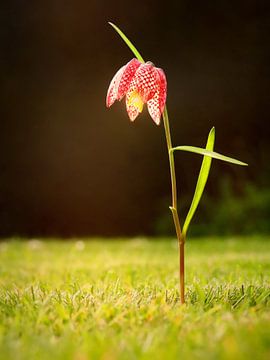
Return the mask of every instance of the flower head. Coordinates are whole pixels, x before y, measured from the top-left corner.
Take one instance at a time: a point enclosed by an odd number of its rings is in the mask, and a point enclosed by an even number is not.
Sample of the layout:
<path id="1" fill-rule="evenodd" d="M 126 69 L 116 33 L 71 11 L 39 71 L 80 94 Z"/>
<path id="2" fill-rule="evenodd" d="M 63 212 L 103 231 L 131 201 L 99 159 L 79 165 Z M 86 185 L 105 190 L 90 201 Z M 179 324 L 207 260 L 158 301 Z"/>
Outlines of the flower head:
<path id="1" fill-rule="evenodd" d="M 158 125 L 165 106 L 167 91 L 167 84 L 165 75 L 162 69 L 156 67 L 150 62 L 142 63 L 138 60 L 134 58 L 121 68 L 120 68 L 111 81 L 107 94 L 106 103 L 107 107 L 109 107 L 117 100 L 121 100 L 126 94 L 126 107 L 128 115 L 131 121 L 134 121 L 138 115 L 142 112 L 144 103 L 146 103 L 148 108 L 149 113 L 153 120 Z"/>

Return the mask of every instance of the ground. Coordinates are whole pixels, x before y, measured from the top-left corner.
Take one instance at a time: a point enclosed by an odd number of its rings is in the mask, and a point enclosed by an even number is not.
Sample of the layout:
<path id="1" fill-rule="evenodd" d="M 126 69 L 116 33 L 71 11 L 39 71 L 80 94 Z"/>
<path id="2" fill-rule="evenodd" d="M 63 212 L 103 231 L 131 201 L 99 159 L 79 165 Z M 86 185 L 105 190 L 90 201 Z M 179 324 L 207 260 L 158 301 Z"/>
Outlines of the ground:
<path id="1" fill-rule="evenodd" d="M 78 360 L 93 359 L 111 360 L 118 359 L 134 360 L 139 359 L 222 359 L 270 359 L 270 290 L 269 286 L 270 264 L 270 239 L 265 237 L 212 239 L 194 239 L 188 242 L 186 248 L 186 306 L 180 306 L 178 298 L 178 258 L 176 241 L 172 239 L 148 239 L 139 237 L 132 239 L 76 239 L 66 242 L 55 239 L 48 241 L 36 240 L 8 240 L 0 242 L 0 359 L 52 359 Z"/>

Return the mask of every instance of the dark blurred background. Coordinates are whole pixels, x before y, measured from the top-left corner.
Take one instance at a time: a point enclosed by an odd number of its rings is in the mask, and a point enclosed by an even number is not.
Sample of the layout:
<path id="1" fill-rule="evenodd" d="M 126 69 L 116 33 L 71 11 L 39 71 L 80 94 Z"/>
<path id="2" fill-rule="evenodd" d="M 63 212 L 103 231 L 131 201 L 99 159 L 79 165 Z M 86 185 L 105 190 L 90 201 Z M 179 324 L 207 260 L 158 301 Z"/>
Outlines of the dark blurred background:
<path id="1" fill-rule="evenodd" d="M 243 0 L 196 1 L 192 0 L 165 1 L 119 1 L 85 0 L 62 1 L 58 0 L 15 0 L 1 3 L 1 65 L 2 111 L 0 125 L 0 236 L 44 236 L 170 234 L 174 231 L 169 210 L 170 200 L 170 179 L 163 125 L 156 127 L 146 110 L 134 123 L 130 123 L 123 103 L 117 103 L 109 110 L 105 108 L 105 97 L 108 85 L 115 72 L 134 56 L 107 22 L 113 21 L 126 33 L 146 58 L 165 70 L 168 82 L 168 104 L 174 145 L 204 146 L 210 127 L 216 126 L 216 150 L 249 163 L 246 169 L 214 160 L 204 198 L 193 224 L 193 235 L 260 232 L 269 233 L 270 199 L 269 180 L 270 176 L 269 75 L 269 1 Z M 191 201 L 201 160 L 197 155 L 178 152 L 176 160 L 181 214 L 185 214 Z"/>

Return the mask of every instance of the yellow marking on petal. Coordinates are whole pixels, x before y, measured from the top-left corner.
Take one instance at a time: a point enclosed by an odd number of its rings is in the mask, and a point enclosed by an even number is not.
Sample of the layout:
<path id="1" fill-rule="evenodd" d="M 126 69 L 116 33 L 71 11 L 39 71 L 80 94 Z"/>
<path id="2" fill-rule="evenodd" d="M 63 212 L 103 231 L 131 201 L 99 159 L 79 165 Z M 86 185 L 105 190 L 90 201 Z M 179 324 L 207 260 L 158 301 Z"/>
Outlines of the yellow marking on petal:
<path id="1" fill-rule="evenodd" d="M 130 95 L 130 96 L 128 100 L 128 106 L 134 106 L 140 112 L 142 112 L 143 108 L 143 104 L 144 104 L 142 99 L 138 92 L 135 89 Z"/>

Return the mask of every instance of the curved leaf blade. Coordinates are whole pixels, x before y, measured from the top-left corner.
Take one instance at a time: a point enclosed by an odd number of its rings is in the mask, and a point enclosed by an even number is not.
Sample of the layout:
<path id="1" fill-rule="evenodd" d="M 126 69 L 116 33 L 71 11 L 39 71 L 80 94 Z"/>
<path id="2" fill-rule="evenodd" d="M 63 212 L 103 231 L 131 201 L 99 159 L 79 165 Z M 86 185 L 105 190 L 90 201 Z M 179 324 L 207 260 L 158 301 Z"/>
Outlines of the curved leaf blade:
<path id="1" fill-rule="evenodd" d="M 184 223 L 183 228 L 183 236 L 186 237 L 187 230 L 198 206 L 204 190 L 208 177 L 211 165 L 212 159 L 212 157 L 204 155 L 195 190 L 191 205 Z M 207 151 L 212 151 L 214 147 L 215 137 L 215 128 L 213 127 L 210 131 L 208 137 L 206 148 Z M 177 151 L 177 148 L 173 148 L 176 149 Z"/>
<path id="2" fill-rule="evenodd" d="M 144 63 L 144 59 L 143 58 L 139 52 L 136 48 L 123 32 L 114 24 L 111 22 L 109 22 L 109 23 L 120 36 L 124 41 L 126 44 L 134 54 L 138 60 Z"/>
<path id="3" fill-rule="evenodd" d="M 172 147 L 171 151 L 175 151 L 178 150 L 190 152 L 198 154 L 212 158 L 220 160 L 238 165 L 243 166 L 248 166 L 248 164 L 233 158 L 229 157 L 213 151 L 211 151 L 208 149 L 191 146 L 178 146 L 173 148 Z"/>

